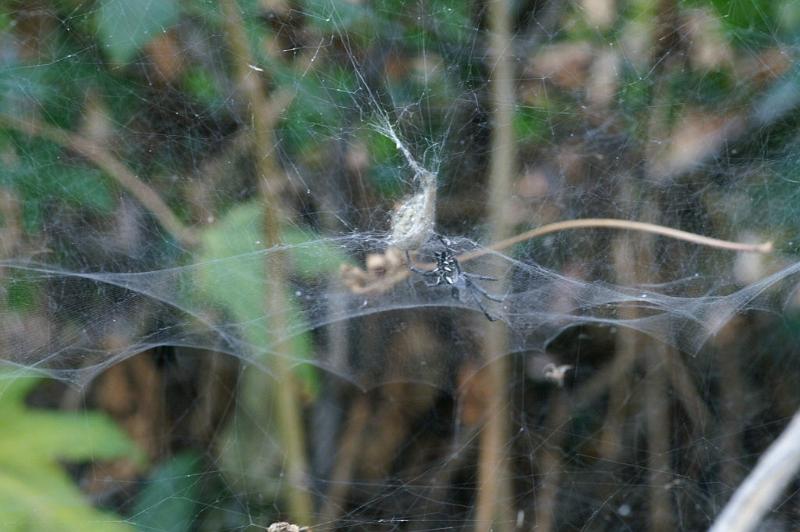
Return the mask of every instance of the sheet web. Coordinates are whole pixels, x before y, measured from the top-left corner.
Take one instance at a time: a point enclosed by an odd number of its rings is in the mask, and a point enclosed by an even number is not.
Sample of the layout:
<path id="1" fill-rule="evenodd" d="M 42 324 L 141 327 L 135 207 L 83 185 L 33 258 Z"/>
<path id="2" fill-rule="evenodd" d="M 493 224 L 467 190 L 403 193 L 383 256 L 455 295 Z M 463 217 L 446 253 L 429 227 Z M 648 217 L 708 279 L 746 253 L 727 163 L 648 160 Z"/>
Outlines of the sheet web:
<path id="1" fill-rule="evenodd" d="M 449 1 L 65 1 L 0 4 L 5 54 L 0 72 L 0 155 L 3 159 L 0 335 L 8 403 L 30 373 L 47 378 L 25 395 L 29 405 L 76 413 L 88 425 L 100 411 L 138 451 L 105 451 L 101 444 L 57 458 L 76 463 L 68 480 L 84 490 L 72 507 L 75 525 L 163 530 L 265 529 L 282 519 L 318 530 L 536 529 L 691 530 L 708 527 L 796 408 L 799 252 L 796 238 L 800 12 L 793 2 L 608 0 L 508 2 L 510 32 L 498 31 L 494 3 Z M 514 140 L 509 194 L 497 199 L 499 139 L 504 127 Z M 797 496 L 790 490 L 768 518 L 771 527 L 797 527 Z M 48 529 L 47 517 L 21 511 L 8 518 L 18 526 Z M 511 70 L 512 101 L 497 100 L 505 63 Z M 458 284 L 440 275 L 444 256 L 465 272 Z M 501 219 L 509 238 L 494 239 Z"/>

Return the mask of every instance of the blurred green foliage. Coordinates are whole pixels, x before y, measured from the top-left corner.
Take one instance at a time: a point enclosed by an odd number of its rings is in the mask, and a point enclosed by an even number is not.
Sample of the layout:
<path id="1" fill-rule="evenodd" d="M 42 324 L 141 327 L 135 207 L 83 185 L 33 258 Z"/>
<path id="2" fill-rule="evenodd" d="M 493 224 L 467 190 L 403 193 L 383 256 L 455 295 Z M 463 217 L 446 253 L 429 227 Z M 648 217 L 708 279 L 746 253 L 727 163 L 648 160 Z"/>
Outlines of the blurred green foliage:
<path id="1" fill-rule="evenodd" d="M 29 279 L 27 275 L 23 274 L 11 274 L 5 279 L 6 301 L 9 310 L 20 312 L 30 311 L 36 308 L 36 296 L 38 287 L 35 281 Z"/>
<path id="2" fill-rule="evenodd" d="M 141 47 L 145 45 L 156 36 L 164 32 L 179 19 L 179 6 L 175 0 L 100 0 L 97 15 L 97 33 L 102 42 L 103 48 L 114 63 L 126 63 L 134 57 Z"/>
<path id="3" fill-rule="evenodd" d="M 711 4 L 715 7 L 725 25 L 741 37 L 752 35 L 756 32 L 762 33 L 767 32 L 776 27 L 776 6 L 780 3 L 773 0 L 710 0 Z"/>
<path id="4" fill-rule="evenodd" d="M 101 413 L 49 411 L 27 408 L 24 401 L 31 389 L 39 382 L 37 378 L 6 374 L 0 382 L 0 488 L 0 526 L 7 531 L 121 531 L 131 529 L 114 513 L 95 510 L 64 470 L 60 462 L 86 462 L 119 458 L 126 458 L 142 462 L 144 457 L 122 431 L 106 416 Z"/>
<path id="5" fill-rule="evenodd" d="M 274 309 L 265 309 L 268 290 L 283 290 L 288 306 L 286 319 L 290 330 L 306 331 L 287 338 L 292 359 L 288 361 L 300 383 L 301 396 L 313 399 L 318 393 L 319 377 L 317 368 L 308 363 L 314 356 L 312 336 L 304 322 L 303 306 L 319 304 L 305 299 L 301 290 L 286 286 L 273 286 L 265 276 L 270 258 L 261 252 L 265 248 L 262 238 L 263 208 L 258 202 L 251 202 L 234 208 L 203 233 L 197 282 L 201 290 L 228 312 L 225 321 L 234 322 L 239 335 L 248 341 L 261 365 L 248 367 L 244 372 L 240 386 L 239 409 L 259 417 L 257 423 L 231 423 L 220 437 L 219 466 L 233 484 L 247 483 L 245 489 L 273 495 L 279 491 L 280 479 L 276 474 L 280 467 L 281 454 L 272 441 L 274 436 L 263 428 L 273 426 L 275 413 L 271 410 L 275 402 L 268 399 L 276 393 L 276 387 L 289 385 L 281 375 L 264 376 L 271 366 L 268 347 L 275 342 L 274 331 L 268 317 Z M 350 262 L 342 250 L 328 243 L 317 240 L 317 234 L 287 225 L 281 233 L 282 241 L 291 245 L 285 258 L 292 276 L 309 281 L 326 282 L 327 275 L 338 270 L 341 264 Z M 225 262 L 225 269 L 220 269 L 217 259 L 238 256 L 236 263 Z M 256 463 L 244 465 L 242 459 L 249 456 L 260 456 Z M 277 332 L 284 336 L 287 331 Z"/>
<path id="6" fill-rule="evenodd" d="M 7 186 L 16 190 L 22 198 L 22 213 L 25 229 L 34 234 L 42 228 L 42 221 L 49 216 L 50 209 L 70 207 L 98 214 L 109 214 L 114 210 L 115 202 L 107 178 L 96 168 L 80 163 L 70 164 L 64 157 L 61 149 L 49 142 L 21 137 L 15 144 L 19 158 L 11 164 L 7 165 L 4 172 L 0 173 L 0 186 Z M 0 139 L 0 150 L 3 143 Z"/>
<path id="7" fill-rule="evenodd" d="M 140 177 L 171 201 L 175 210 L 189 220 L 192 210 L 180 180 L 170 181 L 162 175 L 192 175 L 234 127 L 247 127 L 237 121 L 228 57 L 224 58 L 224 26 L 217 0 L 57 0 L 51 4 L 58 14 L 35 51 L 0 56 L 0 113 L 29 113 L 71 132 L 87 127 L 87 102 L 100 102 L 113 140 L 120 131 L 122 142 L 112 147 L 127 166 L 136 170 L 158 168 L 161 172 L 142 172 Z M 297 94 L 275 130 L 281 155 L 298 164 L 330 165 L 328 145 L 334 141 L 363 146 L 369 160 L 362 176 L 377 197 L 396 197 L 408 191 L 404 162 L 393 143 L 373 128 L 381 123 L 349 61 L 362 62 L 360 72 L 368 72 L 378 51 L 387 51 L 394 74 L 379 73 L 370 83 L 420 159 L 426 148 L 447 138 L 454 113 L 470 107 L 475 128 L 486 127 L 484 112 L 488 74 L 481 42 L 486 32 L 479 4 L 457 0 L 402 1 L 301 0 L 293 3 L 292 16 L 301 17 L 303 36 L 301 51 L 319 52 L 317 61 L 296 71 L 287 54 L 277 59 L 263 43 L 276 36 L 275 19 L 263 15 L 267 1 L 238 1 L 256 62 L 269 91 L 291 87 Z M 13 530 L 125 530 L 118 516 L 93 510 L 59 465 L 59 460 L 79 462 L 136 455 L 136 450 L 107 417 L 93 413 L 45 412 L 26 408 L 23 399 L 36 380 L 16 379 L 0 395 L 0 526 Z M 195 284 L 181 289 L 208 295 L 228 323 L 235 323 L 266 365 L 268 347 L 274 342 L 264 308 L 268 290 L 284 290 L 287 298 L 290 330 L 307 331 L 303 309 L 310 304 L 296 286 L 274 287 L 266 277 L 262 225 L 263 207 L 252 200 L 252 190 L 216 197 L 214 189 L 208 194 L 228 211 L 202 232 Z M 0 130 L 0 187 L 12 188 L 20 198 L 24 228 L 35 237 L 55 214 L 74 211 L 79 218 L 114 216 L 119 192 L 111 180 L 86 161 L 48 142 Z M 754 87 L 728 70 L 696 71 L 686 67 L 668 75 L 664 99 L 654 104 L 656 79 L 648 69 L 638 70 L 632 61 L 620 63 L 619 86 L 606 119 L 623 121 L 630 139 L 649 139 L 647 127 L 654 108 L 668 107 L 673 122 L 692 104 L 727 110 L 749 96 Z M 765 140 L 757 157 L 765 166 L 753 179 L 770 183 L 752 192 L 753 210 L 725 213 L 731 226 L 784 228 L 790 241 L 798 215 L 796 143 L 785 140 L 797 131 L 792 123 L 772 150 Z M 197 457 L 180 453 L 153 471 L 136 500 L 130 520 L 144 530 L 189 530 L 197 510 Z M 704 8 L 715 13 L 733 47 L 748 47 L 746 55 L 757 55 L 761 45 L 779 45 L 778 28 L 788 34 L 800 25 L 800 3 L 795 0 L 681 0 L 679 9 Z M 264 412 L 264 425 L 230 427 L 221 437 L 220 468 L 259 477 L 264 494 L 281 483 L 247 461 L 264 453 L 265 440 L 274 441 L 265 396 L 273 381 L 251 367 L 241 381 L 241 400 L 248 411 Z M 547 79 L 535 79 L 536 89 L 547 88 L 531 104 L 515 106 L 514 130 L 521 145 L 551 148 L 560 142 L 558 129 L 582 132 L 595 127 L 579 123 L 582 90 L 551 88 Z M 562 19 L 572 21 L 549 34 L 540 47 L 575 42 L 623 43 L 630 24 L 651 24 L 659 14 L 656 0 L 633 0 L 624 4 L 613 26 L 602 32 L 581 21 L 577 3 L 567 3 Z M 288 255 L 290 279 L 298 284 L 320 282 L 350 259 L 339 249 L 319 242 L 315 232 L 286 223 L 281 239 L 292 247 Z M 291 360 L 306 397 L 315 398 L 319 387 L 311 333 L 290 336 Z M 186 28 L 177 38 L 181 70 L 174 80 L 158 80 L 146 51 L 153 39 Z M 36 304 L 36 283 L 6 278 L 6 303 L 11 310 L 26 311 Z M 765 93 L 764 109 L 782 106 L 797 85 L 797 69 Z M 13 15 L 25 2 L 0 0 L 0 31 L 10 31 L 19 23 Z M 539 47 L 519 52 L 520 85 L 527 81 L 525 69 Z M 242 257 L 233 267 L 218 268 L 217 258 Z M 187 37 L 208 39 L 197 50 Z M 754 190 L 743 178 L 740 190 Z M 466 151 L 481 148 L 468 140 Z M 187 123 L 204 132 L 187 131 Z M 459 107 L 459 97 L 471 103 Z"/>
<path id="8" fill-rule="evenodd" d="M 268 290 L 284 290 L 289 303 L 288 320 L 290 330 L 308 331 L 302 309 L 302 292 L 293 290 L 289 287 L 275 287 L 265 278 L 266 264 L 270 259 L 261 253 L 264 248 L 261 226 L 264 213 L 259 203 L 249 203 L 234 208 L 215 224 L 203 232 L 197 281 L 202 291 L 228 311 L 242 336 L 256 349 L 271 345 L 275 342 L 268 319 L 271 309 L 265 309 Z M 282 233 L 282 241 L 292 245 L 289 249 L 290 272 L 308 280 L 338 271 L 340 265 L 349 262 L 343 251 L 318 239 L 312 232 L 288 226 Z M 293 335 L 288 341 L 291 346 L 289 350 L 295 358 L 292 362 L 300 364 L 297 370 L 309 394 L 313 395 L 318 385 L 316 372 L 312 366 L 302 363 L 312 359 L 313 352 L 310 332 Z M 228 262 L 222 271 L 216 260 L 233 256 L 241 257 L 232 268 Z M 260 357 L 267 355 L 264 351 L 256 354 Z"/>
<path id="9" fill-rule="evenodd" d="M 517 138 L 520 142 L 527 143 L 532 143 L 541 139 L 547 128 L 547 110 L 531 106 L 516 106 L 513 121 L 514 130 Z"/>
<path id="10" fill-rule="evenodd" d="M 192 452 L 185 452 L 174 456 L 157 466 L 144 483 L 142 490 L 137 496 L 130 520 L 139 530 L 151 532 L 187 532 L 191 529 L 201 503 L 199 498 L 202 485 L 202 477 L 200 473 L 201 458 Z"/>

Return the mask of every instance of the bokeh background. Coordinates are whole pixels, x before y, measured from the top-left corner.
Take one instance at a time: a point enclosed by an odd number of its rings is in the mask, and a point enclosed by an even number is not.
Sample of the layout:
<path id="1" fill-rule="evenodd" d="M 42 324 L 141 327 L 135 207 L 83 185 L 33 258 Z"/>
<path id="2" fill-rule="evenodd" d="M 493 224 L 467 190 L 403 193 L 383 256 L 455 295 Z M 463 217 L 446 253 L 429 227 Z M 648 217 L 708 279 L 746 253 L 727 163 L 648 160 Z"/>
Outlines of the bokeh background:
<path id="1" fill-rule="evenodd" d="M 4 530 L 258 530 L 283 520 L 320 530 L 698 530 L 707 527 L 798 407 L 800 315 L 792 281 L 765 288 L 766 300 L 725 299 L 712 337 L 690 352 L 661 341 L 686 332 L 645 335 L 623 325 L 655 312 L 669 313 L 669 296 L 691 297 L 700 303 L 731 294 L 797 262 L 800 201 L 800 3 L 788 0 L 0 0 L 0 357 L 7 362 L 0 385 L 0 527 Z M 663 295 L 660 307 L 610 305 L 604 325 L 558 326 L 536 342 L 513 340 L 533 323 L 558 318 L 573 293 L 558 294 L 520 330 L 510 309 L 495 324 L 444 294 L 431 305 L 405 303 L 385 312 L 358 314 L 335 296 L 403 271 L 402 256 L 384 248 L 391 211 L 418 186 L 400 150 L 379 129 L 390 124 L 419 163 L 437 174 L 437 231 L 486 246 L 551 222 L 596 217 L 643 221 L 740 242 L 773 242 L 771 255 L 723 251 L 630 231 L 591 229 L 550 234 L 503 250 L 507 257 L 552 270 L 578 287 L 637 286 Z M 796 481 L 767 518 L 768 531 L 800 527 Z M 504 289 L 516 295 L 528 289 L 512 278 Z"/>

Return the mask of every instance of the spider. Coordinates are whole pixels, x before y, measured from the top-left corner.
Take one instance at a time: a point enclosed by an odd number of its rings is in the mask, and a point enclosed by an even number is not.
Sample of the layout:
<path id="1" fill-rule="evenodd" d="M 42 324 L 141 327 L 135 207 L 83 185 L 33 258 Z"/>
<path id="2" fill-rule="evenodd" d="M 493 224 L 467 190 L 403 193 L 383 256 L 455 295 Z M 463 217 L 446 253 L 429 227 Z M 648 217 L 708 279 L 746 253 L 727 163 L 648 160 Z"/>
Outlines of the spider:
<path id="1" fill-rule="evenodd" d="M 465 292 L 478 307 L 489 321 L 496 321 L 497 318 L 488 313 L 481 300 L 481 296 L 494 302 L 503 302 L 504 298 L 490 294 L 485 289 L 474 281 L 478 280 L 495 281 L 499 280 L 493 277 L 464 272 L 448 243 L 442 236 L 437 235 L 445 250 L 439 252 L 435 252 L 434 257 L 436 265 L 433 270 L 422 270 L 414 266 L 407 251 L 406 252 L 409 268 L 413 272 L 417 273 L 425 277 L 425 285 L 429 287 L 439 286 L 445 284 L 451 286 L 451 295 L 454 299 L 463 302 L 463 296 Z M 430 282 L 426 278 L 433 278 Z"/>

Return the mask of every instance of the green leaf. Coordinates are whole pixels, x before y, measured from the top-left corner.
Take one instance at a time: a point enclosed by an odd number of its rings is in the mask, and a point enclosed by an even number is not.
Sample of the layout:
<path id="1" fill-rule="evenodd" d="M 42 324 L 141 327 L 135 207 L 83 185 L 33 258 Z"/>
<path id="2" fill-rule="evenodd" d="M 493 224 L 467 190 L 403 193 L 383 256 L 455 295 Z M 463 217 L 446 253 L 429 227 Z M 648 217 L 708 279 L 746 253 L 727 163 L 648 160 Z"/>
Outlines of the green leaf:
<path id="1" fill-rule="evenodd" d="M 212 77 L 205 69 L 195 67 L 188 70 L 183 80 L 186 91 L 194 98 L 198 101 L 206 105 L 211 105 L 218 101 L 220 97 L 219 93 Z"/>
<path id="2" fill-rule="evenodd" d="M 777 6 L 777 14 L 778 21 L 783 30 L 790 34 L 792 33 L 797 34 L 797 30 L 800 29 L 800 4 L 794 0 L 784 0 Z"/>
<path id="3" fill-rule="evenodd" d="M 429 20 L 433 21 L 432 25 L 435 29 L 435 33 L 443 43 L 456 44 L 462 46 L 466 45 L 473 36 L 473 28 L 474 24 L 471 18 L 474 7 L 468 2 L 464 2 L 460 0 L 432 0 L 428 6 L 430 12 Z"/>
<path id="4" fill-rule="evenodd" d="M 4 31 L 8 29 L 12 24 L 11 19 L 8 13 L 4 11 L 0 11 L 0 31 Z"/>
<path id="5" fill-rule="evenodd" d="M 177 21 L 179 14 L 179 6 L 175 0 L 101 0 L 97 16 L 98 34 L 109 57 L 114 63 L 127 63 L 135 56 L 139 49 L 156 36 L 166 31 Z"/>
<path id="6" fill-rule="evenodd" d="M 131 521 L 141 530 L 146 531 L 182 532 L 190 530 L 198 510 L 199 474 L 198 467 L 201 462 L 200 458 L 193 453 L 186 452 L 175 456 L 157 468 L 146 482 L 145 486 L 137 497 Z"/>
<path id="7" fill-rule="evenodd" d="M 240 335 L 262 353 L 255 352 L 268 367 L 267 348 L 272 342 L 269 319 L 265 319 L 268 290 L 277 289 L 284 291 L 287 304 L 287 321 L 290 331 L 298 331 L 289 340 L 288 351 L 296 364 L 294 371 L 307 396 L 317 395 L 318 378 L 315 366 L 302 362 L 311 359 L 313 344 L 299 298 L 305 297 L 288 287 L 272 285 L 266 275 L 271 254 L 265 247 L 262 234 L 263 208 L 257 201 L 234 208 L 203 233 L 199 268 L 193 294 L 201 294 L 226 310 L 228 319 L 237 322 Z M 239 408 L 258 419 L 252 423 L 230 423 L 220 438 L 219 467 L 238 490 L 258 492 L 265 500 L 275 497 L 284 483 L 277 474 L 281 466 L 280 448 L 273 444 L 274 438 L 267 426 L 276 419 L 267 399 L 276 386 L 287 384 L 267 379 L 257 365 L 248 365 L 243 375 L 238 402 Z M 287 271 L 290 278 L 308 280 L 337 271 L 347 258 L 340 248 L 321 240 L 314 232 L 284 226 L 281 233 L 283 243 L 289 244 L 286 249 Z M 247 456 L 259 457 L 242 467 L 241 459 Z"/>
<path id="8" fill-rule="evenodd" d="M 338 271 L 342 264 L 349 262 L 348 257 L 337 248 L 319 240 L 319 236 L 312 232 L 295 227 L 289 227 L 282 230 L 282 239 L 285 244 L 291 245 L 290 258 L 294 267 L 293 272 L 305 278 L 313 278 Z"/>
<path id="9" fill-rule="evenodd" d="M 25 374 L 9 373 L 0 373 L 0 411 L 7 409 L 15 409 L 19 408 L 19 403 L 21 403 L 34 386 L 39 383 L 40 378 Z M 0 414 L 0 418 L 4 414 Z"/>
<path id="10" fill-rule="evenodd" d="M 119 430 L 114 422 L 104 414 L 98 413 L 18 410 L 10 412 L 5 421 L 4 427 L 17 434 L 24 434 L 25 438 L 0 438 L 0 454 L 12 456 L 22 454 L 34 454 L 41 459 L 77 461 L 86 461 L 110 459 L 122 456 L 134 457 L 141 459 L 131 441 Z"/>
<path id="11" fill-rule="evenodd" d="M 265 321 L 265 303 L 268 289 L 276 289 L 265 278 L 269 256 L 264 250 L 263 237 L 260 229 L 263 216 L 261 204 L 251 203 L 234 208 L 202 235 L 201 265 L 197 279 L 204 293 L 218 304 L 224 306 L 239 326 L 241 334 L 252 345 L 265 348 L 271 344 L 269 323 Z M 311 278 L 337 271 L 341 264 L 347 262 L 347 256 L 338 248 L 320 240 L 317 234 L 295 228 L 282 230 L 282 242 L 289 244 L 288 255 L 292 276 Z M 286 290 L 289 331 L 308 331 L 308 326 L 296 293 Z M 290 339 L 289 351 L 297 363 L 309 360 L 313 351 L 309 332 L 299 332 Z M 310 366 L 300 365 L 297 370 L 308 391 L 313 394 L 317 387 L 317 375 Z M 218 260 L 236 256 L 236 260 Z"/>
<path id="12" fill-rule="evenodd" d="M 115 203 L 108 186 L 108 180 L 104 178 L 101 172 L 91 168 L 73 167 L 64 167 L 62 172 L 58 177 L 54 175 L 50 178 L 58 182 L 61 186 L 59 195 L 66 201 L 104 213 L 108 213 L 113 210 Z"/>
<path id="13" fill-rule="evenodd" d="M 296 86 L 297 94 L 282 120 L 279 132 L 289 151 L 300 154 L 315 153 L 319 150 L 320 139 L 324 138 L 337 129 L 342 118 L 341 109 L 348 104 L 346 99 L 357 90 L 358 83 L 351 71 L 337 67 L 324 72 L 326 82 L 322 84 L 313 82 L 308 79 L 295 79 L 285 78 L 282 84 Z"/>
<path id="14" fill-rule="evenodd" d="M 56 466 L 47 467 L 40 464 L 17 464 L 13 467 L 7 467 L 3 463 L 0 467 L 0 524 L 4 530 L 36 531 L 57 530 L 64 532 L 101 532 L 106 531 L 111 532 L 132 530 L 119 517 L 109 512 L 98 511 L 90 505 L 64 472 Z"/>
<path id="15" fill-rule="evenodd" d="M 40 410 L 27 408 L 23 399 L 39 379 L 24 375 L 16 377 L 6 373 L 0 381 L 0 491 L 0 526 L 5 530 L 114 531 L 131 530 L 119 516 L 93 508 L 60 465 L 60 461 L 82 461 L 127 457 L 142 461 L 143 455 L 106 415 L 98 413 L 78 413 Z"/>
<path id="16" fill-rule="evenodd" d="M 102 214 L 108 214 L 114 209 L 115 202 L 109 181 L 102 172 L 90 166 L 65 164 L 63 160 L 62 149 L 54 144 L 38 139 L 23 139 L 14 147 L 21 157 L 13 164 L 6 166 L 5 171 L 0 177 L 0 184 L 14 187 L 22 198 L 23 218 L 25 228 L 32 233 L 38 230 L 42 219 L 52 215 L 52 211 L 55 201 Z"/>
<path id="17" fill-rule="evenodd" d="M 36 299 L 37 291 L 37 287 L 36 283 L 32 281 L 23 273 L 14 272 L 8 274 L 5 280 L 6 290 L 6 299 L 9 310 L 20 311 L 31 311 L 35 309 L 37 304 Z M 0 383 L 0 390 L 3 388 Z"/>
<path id="18" fill-rule="evenodd" d="M 529 106 L 518 106 L 515 110 L 513 121 L 513 125 L 516 135 L 521 141 L 528 142 L 533 142 L 541 140 L 547 129 L 547 110 Z"/>
<path id="19" fill-rule="evenodd" d="M 336 34 L 350 31 L 351 29 L 360 27 L 369 28 L 374 31 L 374 23 L 377 22 L 367 4 L 345 0 L 334 0 L 327 2 L 321 2 L 317 0 L 304 0 L 302 4 L 303 12 L 307 14 L 307 18 L 310 23 L 322 30 Z"/>

